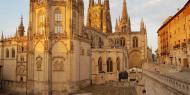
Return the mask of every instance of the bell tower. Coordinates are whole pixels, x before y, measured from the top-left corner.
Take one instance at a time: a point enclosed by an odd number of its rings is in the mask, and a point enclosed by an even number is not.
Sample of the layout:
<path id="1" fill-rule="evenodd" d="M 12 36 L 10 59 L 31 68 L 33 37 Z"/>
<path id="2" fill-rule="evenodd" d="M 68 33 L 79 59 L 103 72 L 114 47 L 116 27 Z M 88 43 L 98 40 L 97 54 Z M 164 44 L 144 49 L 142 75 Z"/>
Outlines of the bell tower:
<path id="1" fill-rule="evenodd" d="M 83 27 L 84 11 L 84 7 L 83 0 L 30 0 L 30 12 L 29 16 L 28 39 L 28 45 L 29 43 L 28 49 L 29 53 L 28 54 L 28 64 L 27 87 L 27 93 L 31 94 L 56 95 L 64 95 L 64 91 L 69 91 L 72 89 L 69 89 L 74 80 L 72 75 L 74 75 L 72 72 L 71 66 L 74 66 L 71 61 L 69 56 L 74 55 L 71 52 L 72 45 L 72 41 L 76 35 L 81 35 Z"/>

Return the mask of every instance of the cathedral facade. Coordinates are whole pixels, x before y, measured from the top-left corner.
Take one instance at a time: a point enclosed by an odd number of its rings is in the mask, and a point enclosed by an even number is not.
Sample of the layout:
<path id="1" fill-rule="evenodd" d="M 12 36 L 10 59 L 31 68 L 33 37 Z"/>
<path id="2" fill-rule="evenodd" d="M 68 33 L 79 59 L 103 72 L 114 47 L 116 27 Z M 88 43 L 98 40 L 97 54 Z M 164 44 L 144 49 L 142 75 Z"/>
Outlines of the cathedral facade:
<path id="1" fill-rule="evenodd" d="M 89 5 L 86 25 L 84 25 L 84 4 L 83 0 L 30 0 L 29 26 L 26 34 L 23 24 L 23 18 L 15 34 L 13 37 L 6 37 L 2 34 L 0 42 L 0 65 L 1 83 L 3 88 L 8 90 L 20 92 L 31 95 L 64 95 L 65 93 L 72 92 L 82 87 L 92 84 L 100 84 L 112 81 L 118 81 L 118 72 L 126 71 L 134 67 L 141 68 L 143 63 L 147 63 L 147 34 L 143 19 L 140 24 L 140 31 L 132 31 L 130 19 L 127 12 L 126 0 L 123 0 L 122 16 L 117 21 L 114 33 L 112 26 L 110 10 L 109 0 L 104 0 L 103 4 L 100 0 L 97 3 L 93 0 L 89 0 Z"/>

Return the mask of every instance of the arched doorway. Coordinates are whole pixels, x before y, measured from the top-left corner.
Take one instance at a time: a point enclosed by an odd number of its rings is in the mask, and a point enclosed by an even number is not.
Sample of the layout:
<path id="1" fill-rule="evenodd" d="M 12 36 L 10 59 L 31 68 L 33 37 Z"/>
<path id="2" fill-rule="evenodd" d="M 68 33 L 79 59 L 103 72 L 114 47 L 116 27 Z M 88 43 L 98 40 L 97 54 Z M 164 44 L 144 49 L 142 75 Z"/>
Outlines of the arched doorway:
<path id="1" fill-rule="evenodd" d="M 142 59 L 141 56 L 141 52 L 139 51 L 132 51 L 129 55 L 129 68 L 137 67 L 138 68 L 142 68 L 142 61 L 141 63 Z"/>

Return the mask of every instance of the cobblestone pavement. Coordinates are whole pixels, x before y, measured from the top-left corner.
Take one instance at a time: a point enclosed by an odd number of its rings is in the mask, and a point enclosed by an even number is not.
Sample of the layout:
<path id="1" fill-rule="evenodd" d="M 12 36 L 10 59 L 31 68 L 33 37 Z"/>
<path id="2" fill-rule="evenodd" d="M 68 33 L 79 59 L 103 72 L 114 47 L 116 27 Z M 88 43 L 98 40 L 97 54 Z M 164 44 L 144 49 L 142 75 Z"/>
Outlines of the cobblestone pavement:
<path id="1" fill-rule="evenodd" d="M 79 91 L 78 94 L 73 94 L 76 95 L 137 95 L 137 93 L 135 89 L 135 87 L 123 87 L 125 86 L 121 87 L 120 85 L 120 87 L 105 85 L 96 85 L 88 87 L 87 87 Z"/>

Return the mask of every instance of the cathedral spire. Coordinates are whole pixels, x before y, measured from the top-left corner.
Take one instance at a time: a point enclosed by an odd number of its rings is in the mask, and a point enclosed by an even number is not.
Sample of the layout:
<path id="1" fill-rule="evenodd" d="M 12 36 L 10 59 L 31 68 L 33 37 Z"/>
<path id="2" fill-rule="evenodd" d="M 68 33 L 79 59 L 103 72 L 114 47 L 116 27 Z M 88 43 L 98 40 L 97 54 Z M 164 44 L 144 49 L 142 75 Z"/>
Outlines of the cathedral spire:
<path id="1" fill-rule="evenodd" d="M 119 32 L 117 31 L 118 29 L 118 20 L 116 18 L 115 30 L 115 32 Z"/>
<path id="2" fill-rule="evenodd" d="M 109 0 L 104 0 L 104 9 L 109 10 L 110 9 L 109 4 Z"/>
<path id="3" fill-rule="evenodd" d="M 118 20 L 116 18 L 116 25 L 118 25 Z"/>
<path id="4" fill-rule="evenodd" d="M 4 35 L 2 30 L 1 39 L 2 41 L 4 39 Z"/>
<path id="5" fill-rule="evenodd" d="M 80 21 L 79 24 L 80 22 L 79 27 L 79 34 L 83 33 L 82 32 L 82 30 L 84 26 L 84 1 L 82 0 L 78 0 L 79 10 L 78 9 L 79 13 L 79 17 Z"/>
<path id="6" fill-rule="evenodd" d="M 103 27 L 103 32 L 106 33 L 112 33 L 112 26 L 111 22 L 112 24 L 111 19 L 110 8 L 109 4 L 109 0 L 104 0 L 103 9 L 103 19 L 102 24 L 103 22 L 103 26 L 102 29 Z"/>
<path id="7" fill-rule="evenodd" d="M 101 5 L 101 0 L 98 0 L 98 5 Z"/>
<path id="8" fill-rule="evenodd" d="M 24 29 L 23 20 L 23 16 L 21 16 L 21 21 L 16 34 L 18 35 L 16 36 L 20 36 L 18 37 L 23 36 L 24 36 Z"/>
<path id="9" fill-rule="evenodd" d="M 78 4 L 80 8 L 79 10 L 83 10 L 81 11 L 84 12 L 84 1 L 82 0 L 78 0 Z"/>
<path id="10" fill-rule="evenodd" d="M 146 33 L 146 29 L 143 18 L 142 17 L 140 24 L 140 31 L 144 33 Z"/>
<path id="11" fill-rule="evenodd" d="M 20 26 L 23 26 L 23 16 L 21 16 L 21 19 Z"/>
<path id="12" fill-rule="evenodd" d="M 89 7 L 94 5 L 94 0 L 89 0 Z"/>
<path id="13" fill-rule="evenodd" d="M 123 19 L 127 20 L 128 19 L 128 15 L 127 10 L 126 0 L 123 0 L 123 6 L 122 11 L 122 15 L 121 19 Z"/>
<path id="14" fill-rule="evenodd" d="M 131 20 L 129 16 L 128 18 L 128 26 L 130 32 L 131 30 Z"/>
<path id="15" fill-rule="evenodd" d="M 78 0 L 78 4 L 80 5 L 84 5 L 84 1 L 82 0 Z"/>
<path id="16" fill-rule="evenodd" d="M 144 23 L 144 21 L 142 17 L 140 24 L 140 29 L 143 30 L 145 28 Z"/>

